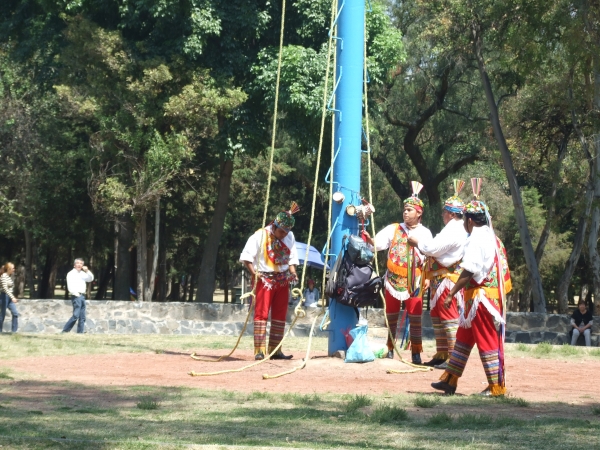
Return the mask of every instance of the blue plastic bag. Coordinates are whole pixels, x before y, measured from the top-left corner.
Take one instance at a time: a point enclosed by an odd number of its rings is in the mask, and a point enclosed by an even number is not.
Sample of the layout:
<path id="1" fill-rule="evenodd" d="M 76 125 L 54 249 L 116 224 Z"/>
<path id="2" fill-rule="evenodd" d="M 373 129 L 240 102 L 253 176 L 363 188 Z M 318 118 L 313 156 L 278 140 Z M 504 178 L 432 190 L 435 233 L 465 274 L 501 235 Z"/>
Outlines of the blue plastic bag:
<path id="1" fill-rule="evenodd" d="M 346 363 L 353 362 L 370 362 L 375 360 L 375 356 L 369 344 L 368 345 L 367 334 L 368 326 L 364 325 L 355 328 L 350 331 L 350 334 L 354 339 L 347 351 L 345 361 Z"/>

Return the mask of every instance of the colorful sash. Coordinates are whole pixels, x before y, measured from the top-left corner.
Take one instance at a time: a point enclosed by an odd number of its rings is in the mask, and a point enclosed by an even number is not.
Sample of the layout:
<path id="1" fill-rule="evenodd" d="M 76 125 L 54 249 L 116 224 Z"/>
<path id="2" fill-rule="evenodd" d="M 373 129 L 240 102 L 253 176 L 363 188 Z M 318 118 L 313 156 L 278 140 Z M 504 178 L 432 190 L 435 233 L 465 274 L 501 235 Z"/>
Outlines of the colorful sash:
<path id="1" fill-rule="evenodd" d="M 512 286 L 505 248 L 501 240 L 496 237 L 496 241 L 498 248 L 499 262 L 497 255 L 490 271 L 481 283 L 476 283 L 472 278 L 465 288 L 464 295 L 464 300 L 465 304 L 464 315 L 460 318 L 462 326 L 470 327 L 471 321 L 475 317 L 478 304 L 483 303 L 486 308 L 498 323 L 505 323 L 502 316 L 503 308 L 503 300 L 502 295 L 511 291 Z M 498 280 L 498 267 L 501 267 L 502 274 L 502 278 L 504 282 L 504 291 L 502 294 Z"/>
<path id="2" fill-rule="evenodd" d="M 277 239 L 271 231 L 265 229 L 264 250 L 264 257 L 266 265 L 267 265 L 274 270 L 278 268 L 278 266 L 288 265 L 291 251 L 281 240 Z"/>
<path id="3" fill-rule="evenodd" d="M 400 224 L 398 224 L 388 252 L 386 283 L 387 291 L 395 298 L 402 301 L 407 299 L 415 292 L 422 271 L 417 267 L 422 264 L 419 256 L 407 242 L 408 234 L 404 227 Z"/>

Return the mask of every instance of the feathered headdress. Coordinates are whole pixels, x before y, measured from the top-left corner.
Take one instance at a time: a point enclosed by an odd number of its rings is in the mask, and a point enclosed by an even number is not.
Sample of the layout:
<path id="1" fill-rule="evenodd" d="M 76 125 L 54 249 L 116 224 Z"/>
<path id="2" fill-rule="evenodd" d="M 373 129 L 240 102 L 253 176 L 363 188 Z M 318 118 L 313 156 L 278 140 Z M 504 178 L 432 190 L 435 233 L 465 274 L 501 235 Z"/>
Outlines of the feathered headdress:
<path id="1" fill-rule="evenodd" d="M 411 181 L 412 195 L 408 198 L 404 200 L 404 205 L 409 205 L 418 210 L 422 213 L 424 205 L 421 199 L 418 198 L 418 193 L 422 190 L 423 186 L 422 184 L 416 181 Z"/>
<path id="2" fill-rule="evenodd" d="M 472 178 L 471 182 L 473 193 L 473 200 L 465 206 L 465 213 L 468 214 L 478 215 L 481 214 L 485 215 L 489 220 L 489 213 L 487 205 L 483 201 L 479 200 L 480 190 L 481 190 L 482 178 Z"/>
<path id="3" fill-rule="evenodd" d="M 465 206 L 463 201 L 458 195 L 463 188 L 465 184 L 464 180 L 454 179 L 453 181 L 454 191 L 454 195 L 448 198 L 445 202 L 444 208 L 452 213 L 456 213 L 463 214 L 465 210 Z"/>
<path id="4" fill-rule="evenodd" d="M 277 214 L 276 218 L 273 223 L 277 227 L 282 229 L 288 233 L 293 227 L 295 223 L 295 219 L 293 216 L 293 214 L 297 213 L 300 209 L 296 202 L 292 202 L 289 211 L 283 211 Z"/>

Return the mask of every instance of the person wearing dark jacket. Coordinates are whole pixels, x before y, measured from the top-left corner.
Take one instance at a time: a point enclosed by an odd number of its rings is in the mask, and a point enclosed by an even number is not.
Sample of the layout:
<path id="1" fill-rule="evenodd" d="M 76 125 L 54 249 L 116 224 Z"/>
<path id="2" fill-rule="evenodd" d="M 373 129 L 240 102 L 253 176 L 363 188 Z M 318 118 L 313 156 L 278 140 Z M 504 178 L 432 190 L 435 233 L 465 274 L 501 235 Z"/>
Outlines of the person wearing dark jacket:
<path id="1" fill-rule="evenodd" d="M 591 347 L 591 330 L 593 323 L 593 317 L 591 312 L 587 308 L 584 300 L 579 300 L 578 309 L 574 311 L 571 317 L 571 324 L 573 328 L 572 335 L 571 345 L 576 345 L 578 339 L 581 333 L 584 335 L 585 341 L 587 347 Z"/>

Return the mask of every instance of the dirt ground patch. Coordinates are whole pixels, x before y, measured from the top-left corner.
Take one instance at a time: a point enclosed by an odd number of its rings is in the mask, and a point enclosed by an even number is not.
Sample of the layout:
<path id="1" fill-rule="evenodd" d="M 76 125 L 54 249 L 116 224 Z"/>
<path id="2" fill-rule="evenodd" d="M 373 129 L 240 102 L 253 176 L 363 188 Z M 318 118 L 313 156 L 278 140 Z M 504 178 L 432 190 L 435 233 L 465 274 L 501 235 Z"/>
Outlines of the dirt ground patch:
<path id="1" fill-rule="evenodd" d="M 301 394 L 324 393 L 345 393 L 373 395 L 405 393 L 434 394 L 430 384 L 438 379 L 442 372 L 438 370 L 406 374 L 386 374 L 387 369 L 411 369 L 397 360 L 381 359 L 365 364 L 347 364 L 337 358 L 328 358 L 324 352 L 315 352 L 304 369 L 279 378 L 264 380 L 262 374 L 275 375 L 297 367 L 301 362 L 298 358 L 290 361 L 268 361 L 244 371 L 213 376 L 191 377 L 188 372 L 209 372 L 238 369 L 255 362 L 250 351 L 241 350 L 220 363 L 195 361 L 186 353 L 174 351 L 160 354 L 142 353 L 33 357 L 20 358 L 1 362 L 0 367 L 10 368 L 18 378 L 33 381 L 56 382 L 66 381 L 95 386 L 181 386 L 213 390 L 218 389 L 248 393 L 256 391 L 279 393 L 291 392 Z M 600 403 L 600 393 L 594 380 L 600 369 L 600 361 L 590 360 L 576 362 L 523 357 L 506 359 L 507 387 L 510 395 L 535 403 L 551 403 L 558 402 L 574 407 Z M 457 394 L 468 395 L 480 392 L 487 384 L 484 372 L 477 354 L 473 354 L 459 383 Z M 201 356 L 217 356 L 223 354 L 223 350 L 203 350 Z M 296 358 L 301 357 L 303 352 L 295 352 Z"/>

